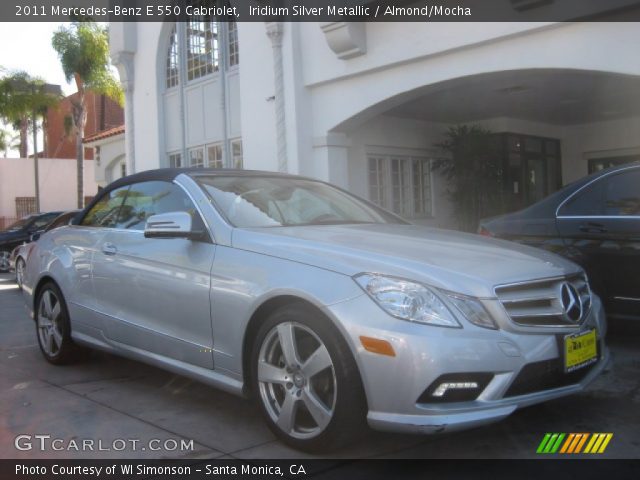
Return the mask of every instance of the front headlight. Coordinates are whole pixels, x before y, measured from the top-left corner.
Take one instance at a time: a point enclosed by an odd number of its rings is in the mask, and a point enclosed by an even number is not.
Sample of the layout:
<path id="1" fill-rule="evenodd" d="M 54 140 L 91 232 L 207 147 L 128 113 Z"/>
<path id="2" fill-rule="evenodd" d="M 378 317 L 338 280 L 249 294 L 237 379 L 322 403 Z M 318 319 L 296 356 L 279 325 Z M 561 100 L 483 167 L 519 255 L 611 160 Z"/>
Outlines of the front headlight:
<path id="1" fill-rule="evenodd" d="M 371 274 L 361 274 L 354 278 L 367 294 L 384 310 L 391 315 L 400 319 L 423 324 L 454 328 L 461 328 L 460 324 L 433 290 L 423 285 L 406 280 Z"/>
<path id="2" fill-rule="evenodd" d="M 478 299 L 457 294 L 447 293 L 447 297 L 451 302 L 465 317 L 468 320 L 475 325 L 485 328 L 494 329 L 498 329 L 495 323 Z"/>

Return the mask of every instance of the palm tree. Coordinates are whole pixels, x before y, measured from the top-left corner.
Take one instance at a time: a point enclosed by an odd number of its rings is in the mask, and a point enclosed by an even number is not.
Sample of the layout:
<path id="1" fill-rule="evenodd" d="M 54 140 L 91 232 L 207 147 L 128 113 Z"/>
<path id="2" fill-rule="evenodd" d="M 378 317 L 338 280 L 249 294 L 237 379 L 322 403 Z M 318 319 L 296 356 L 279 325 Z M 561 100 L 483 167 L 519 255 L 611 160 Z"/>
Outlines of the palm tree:
<path id="1" fill-rule="evenodd" d="M 0 117 L 10 123 L 19 133 L 20 139 L 19 150 L 21 159 L 28 157 L 28 138 L 29 128 L 35 129 L 38 125 L 31 125 L 34 111 L 41 118 L 48 108 L 58 103 L 60 97 L 46 92 L 43 87 L 45 83 L 41 78 L 33 77 L 23 71 L 16 71 L 0 79 Z"/>
<path id="2" fill-rule="evenodd" d="M 103 94 L 123 104 L 124 99 L 123 92 L 119 83 L 110 71 L 108 32 L 106 28 L 99 25 L 92 21 L 76 21 L 67 26 L 62 26 L 54 34 L 52 40 L 52 46 L 59 56 L 67 81 L 74 80 L 78 91 L 76 95 L 71 98 L 73 125 L 76 135 L 77 185 L 78 208 L 82 208 L 84 203 L 83 172 L 84 149 L 83 144 L 84 131 L 87 118 L 85 99 L 87 91 Z"/>
<path id="3" fill-rule="evenodd" d="M 8 151 L 10 147 L 9 133 L 8 131 L 4 129 L 0 129 L 0 151 L 2 151 L 5 158 L 8 156 Z"/>

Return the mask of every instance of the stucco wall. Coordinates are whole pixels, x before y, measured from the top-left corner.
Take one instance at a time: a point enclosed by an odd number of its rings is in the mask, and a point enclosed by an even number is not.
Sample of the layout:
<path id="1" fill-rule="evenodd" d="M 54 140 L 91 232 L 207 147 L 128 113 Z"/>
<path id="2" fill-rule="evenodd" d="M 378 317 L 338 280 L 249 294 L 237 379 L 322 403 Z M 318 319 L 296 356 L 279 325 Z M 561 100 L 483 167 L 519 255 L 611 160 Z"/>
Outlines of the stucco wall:
<path id="1" fill-rule="evenodd" d="M 76 161 L 67 159 L 39 159 L 39 175 L 41 211 L 45 211 L 75 209 L 77 204 L 76 189 Z M 15 197 L 31 197 L 35 196 L 33 159 L 7 158 L 0 158 L 0 216 L 9 217 L 16 217 Z M 84 161 L 84 196 L 94 196 L 97 192 L 97 185 L 94 178 L 94 161 Z"/>

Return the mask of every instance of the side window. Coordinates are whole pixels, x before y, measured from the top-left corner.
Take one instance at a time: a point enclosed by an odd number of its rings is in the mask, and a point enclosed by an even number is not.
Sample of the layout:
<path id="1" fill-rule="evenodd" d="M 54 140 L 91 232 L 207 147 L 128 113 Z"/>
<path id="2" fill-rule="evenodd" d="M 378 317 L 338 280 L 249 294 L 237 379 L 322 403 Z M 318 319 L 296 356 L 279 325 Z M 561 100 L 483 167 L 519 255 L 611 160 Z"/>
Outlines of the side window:
<path id="1" fill-rule="evenodd" d="M 124 186 L 111 191 L 104 195 L 88 212 L 81 221 L 80 225 L 86 226 L 112 228 L 115 227 L 120 208 L 126 196 L 129 186 Z"/>
<path id="2" fill-rule="evenodd" d="M 582 190 L 563 205 L 559 212 L 559 216 L 597 216 L 603 214 L 603 181 L 597 180 Z"/>
<path id="3" fill-rule="evenodd" d="M 145 226 L 147 218 L 153 215 L 164 213 L 180 211 L 186 212 L 192 215 L 194 229 L 204 229 L 203 223 L 192 202 L 180 187 L 172 183 L 160 181 L 151 181 L 132 184 L 118 216 L 117 228 L 143 231 Z"/>
<path id="4" fill-rule="evenodd" d="M 612 216 L 635 216 L 640 215 L 640 169 L 634 169 L 625 171 L 621 173 L 607 177 L 605 192 L 605 215 Z"/>

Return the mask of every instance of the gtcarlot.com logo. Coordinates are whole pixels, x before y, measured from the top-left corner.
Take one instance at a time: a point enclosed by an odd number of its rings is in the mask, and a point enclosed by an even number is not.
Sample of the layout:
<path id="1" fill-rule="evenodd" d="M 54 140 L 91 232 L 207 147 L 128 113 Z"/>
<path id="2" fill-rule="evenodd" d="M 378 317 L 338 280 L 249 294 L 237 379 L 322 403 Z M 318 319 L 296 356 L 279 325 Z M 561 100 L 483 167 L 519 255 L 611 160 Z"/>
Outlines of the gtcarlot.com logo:
<path id="1" fill-rule="evenodd" d="M 546 433 L 538 447 L 536 453 L 541 454 L 603 454 L 613 436 L 613 433 Z"/>

